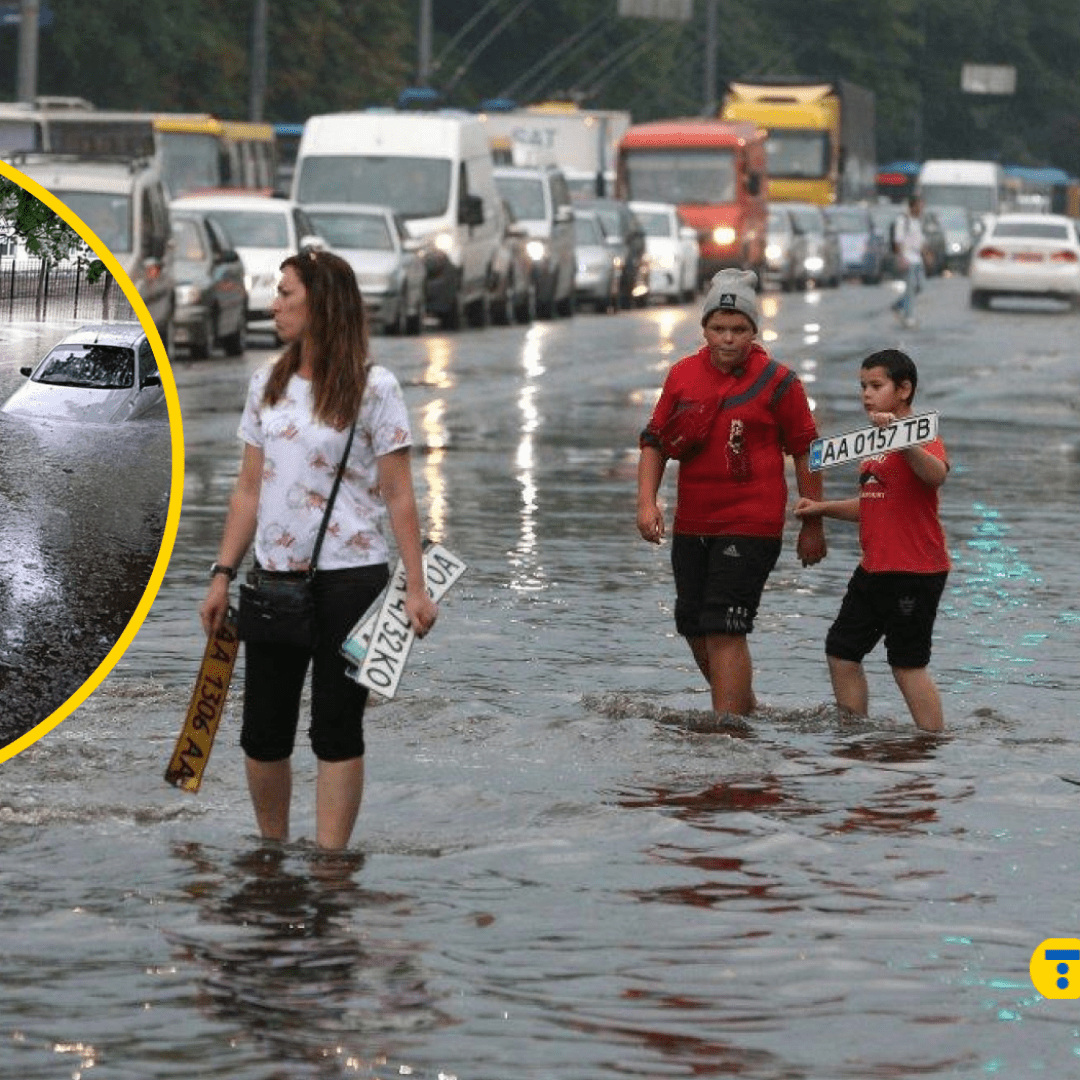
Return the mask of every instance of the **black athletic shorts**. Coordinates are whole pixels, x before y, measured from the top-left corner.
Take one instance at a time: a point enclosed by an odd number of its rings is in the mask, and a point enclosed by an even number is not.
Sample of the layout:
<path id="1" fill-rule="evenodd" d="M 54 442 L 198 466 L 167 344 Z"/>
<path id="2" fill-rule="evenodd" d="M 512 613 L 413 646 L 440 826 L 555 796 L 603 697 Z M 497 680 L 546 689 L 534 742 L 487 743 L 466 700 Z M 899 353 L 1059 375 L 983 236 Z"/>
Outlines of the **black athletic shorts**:
<path id="1" fill-rule="evenodd" d="M 859 565 L 852 575 L 839 612 L 827 635 L 826 655 L 839 659 L 861 662 L 884 635 L 887 660 L 891 667 L 906 669 L 925 668 L 930 662 L 932 632 L 940 599 L 947 579 L 947 573 L 916 574 L 905 572 L 868 572 Z"/>
<path id="2" fill-rule="evenodd" d="M 248 757 L 261 762 L 283 761 L 292 755 L 299 721 L 301 696 L 309 664 L 312 669 L 310 742 L 317 759 L 332 762 L 364 756 L 363 715 L 369 691 L 345 674 L 347 665 L 338 651 L 343 640 L 386 585 L 390 574 L 386 563 L 377 565 L 327 571 L 317 570 L 314 581 L 318 640 L 312 651 L 287 645 L 245 643 L 245 681 L 241 745 Z"/>
<path id="3" fill-rule="evenodd" d="M 678 633 L 687 637 L 697 637 L 715 633 L 737 635 L 750 634 L 767 579 L 778 559 L 783 544 L 780 538 L 734 536 L 704 536 L 674 534 L 671 557 L 676 589 L 675 620 Z"/>

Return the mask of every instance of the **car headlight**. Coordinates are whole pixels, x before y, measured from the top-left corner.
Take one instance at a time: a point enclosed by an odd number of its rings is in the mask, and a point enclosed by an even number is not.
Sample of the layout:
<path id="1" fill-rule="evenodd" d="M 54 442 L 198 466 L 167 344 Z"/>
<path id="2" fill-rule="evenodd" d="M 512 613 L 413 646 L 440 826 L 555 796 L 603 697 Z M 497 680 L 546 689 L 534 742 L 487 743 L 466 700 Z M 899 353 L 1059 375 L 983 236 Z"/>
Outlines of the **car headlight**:
<path id="1" fill-rule="evenodd" d="M 178 306 L 191 306 L 196 305 L 200 302 L 201 296 L 201 291 L 198 286 L 190 284 L 176 285 L 175 292 L 175 301 Z"/>
<path id="2" fill-rule="evenodd" d="M 433 246 L 440 252 L 446 255 L 450 255 L 454 246 L 454 238 L 452 234 L 444 231 L 436 233 L 431 239 Z"/>
<path id="3" fill-rule="evenodd" d="M 730 226 L 718 226 L 713 229 L 712 236 L 713 242 L 720 246 L 729 246 L 735 243 L 737 236 L 736 230 Z"/>
<path id="4" fill-rule="evenodd" d="M 765 253 L 767 260 L 773 261 L 781 259 L 783 255 L 783 248 L 778 244 L 773 243 L 766 246 Z"/>
<path id="5" fill-rule="evenodd" d="M 671 270 L 675 268 L 676 260 L 673 253 L 668 252 L 659 256 L 657 263 L 660 268 L 666 270 Z"/>
<path id="6" fill-rule="evenodd" d="M 532 262 L 538 262 L 542 261 L 546 258 L 547 250 L 547 246 L 544 241 L 537 239 L 530 239 L 526 245 L 526 253 Z"/>
<path id="7" fill-rule="evenodd" d="M 821 271 L 825 265 L 822 256 L 808 256 L 805 260 L 805 267 L 808 271 L 813 272 Z"/>

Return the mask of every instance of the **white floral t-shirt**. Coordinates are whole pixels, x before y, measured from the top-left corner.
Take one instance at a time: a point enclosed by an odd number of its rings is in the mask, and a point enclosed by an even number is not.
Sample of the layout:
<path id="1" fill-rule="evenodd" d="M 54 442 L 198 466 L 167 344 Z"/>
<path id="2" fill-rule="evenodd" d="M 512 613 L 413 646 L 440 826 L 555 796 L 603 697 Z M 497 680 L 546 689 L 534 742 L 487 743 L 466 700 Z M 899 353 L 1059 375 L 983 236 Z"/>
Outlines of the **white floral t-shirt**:
<path id="1" fill-rule="evenodd" d="M 264 568 L 274 571 L 307 569 L 321 521 L 350 430 L 339 431 L 314 419 L 310 381 L 294 374 L 283 397 L 272 407 L 262 401 L 272 363 L 253 373 L 238 434 L 243 441 L 263 450 L 264 466 L 258 508 L 254 555 Z M 370 367 L 349 461 L 334 505 L 318 561 L 318 569 L 336 569 L 381 563 L 388 560 L 388 546 L 380 528 L 387 512 L 378 489 L 376 458 L 412 444 L 407 410 L 396 377 L 384 367 Z"/>

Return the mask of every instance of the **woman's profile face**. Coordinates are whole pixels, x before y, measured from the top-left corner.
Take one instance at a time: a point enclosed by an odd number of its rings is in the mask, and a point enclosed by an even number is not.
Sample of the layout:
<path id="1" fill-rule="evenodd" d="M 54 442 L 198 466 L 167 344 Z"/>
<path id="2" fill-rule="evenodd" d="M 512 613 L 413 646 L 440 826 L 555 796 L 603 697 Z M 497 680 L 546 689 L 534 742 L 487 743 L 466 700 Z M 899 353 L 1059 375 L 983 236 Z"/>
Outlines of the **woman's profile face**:
<path id="1" fill-rule="evenodd" d="M 288 265 L 282 273 L 272 307 L 275 329 L 280 339 L 287 344 L 299 341 L 306 333 L 308 318 L 307 291 L 294 267 Z"/>

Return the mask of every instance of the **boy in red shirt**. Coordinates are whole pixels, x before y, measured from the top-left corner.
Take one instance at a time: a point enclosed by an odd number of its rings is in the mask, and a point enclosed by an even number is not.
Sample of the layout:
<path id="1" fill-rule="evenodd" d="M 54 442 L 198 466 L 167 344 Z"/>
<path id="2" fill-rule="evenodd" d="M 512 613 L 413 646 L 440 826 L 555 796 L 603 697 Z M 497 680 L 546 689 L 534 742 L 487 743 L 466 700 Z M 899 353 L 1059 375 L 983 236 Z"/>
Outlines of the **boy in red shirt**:
<path id="1" fill-rule="evenodd" d="M 676 588 L 675 623 L 710 686 L 713 710 L 721 714 L 749 715 L 755 707 L 748 640 L 767 579 L 780 554 L 788 496 L 784 456 L 791 456 L 800 495 L 821 498 L 821 474 L 809 471 L 809 447 L 818 434 L 803 386 L 793 371 L 772 360 L 755 339 L 758 330 L 757 279 L 753 272 L 727 268 L 715 274 L 701 311 L 704 347 L 677 362 L 668 372 L 657 404 L 640 440 L 637 523 L 642 538 L 658 545 L 665 535 L 664 515 L 656 500 L 668 459 L 680 460 L 671 559 Z M 822 521 L 807 519 L 800 530 L 796 549 L 804 566 L 819 562 L 827 554 Z M 667 434 L 700 409 L 707 418 L 693 453 L 673 444 Z"/>
<path id="2" fill-rule="evenodd" d="M 861 716 L 868 715 L 868 688 L 862 661 L 883 635 L 892 672 L 918 728 L 935 733 L 944 729 L 941 699 L 928 669 L 932 631 L 950 565 L 943 529 L 938 516 L 938 490 L 948 475 L 949 461 L 941 439 L 862 460 L 857 498 L 834 501 L 799 500 L 794 513 L 804 521 L 830 517 L 859 523 L 862 558 L 851 579 L 839 613 L 828 633 L 825 647 L 837 705 Z M 888 349 L 869 355 L 861 365 L 862 403 L 872 422 L 883 427 L 910 414 L 918 377 L 915 364 L 903 351 Z"/>

